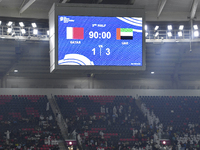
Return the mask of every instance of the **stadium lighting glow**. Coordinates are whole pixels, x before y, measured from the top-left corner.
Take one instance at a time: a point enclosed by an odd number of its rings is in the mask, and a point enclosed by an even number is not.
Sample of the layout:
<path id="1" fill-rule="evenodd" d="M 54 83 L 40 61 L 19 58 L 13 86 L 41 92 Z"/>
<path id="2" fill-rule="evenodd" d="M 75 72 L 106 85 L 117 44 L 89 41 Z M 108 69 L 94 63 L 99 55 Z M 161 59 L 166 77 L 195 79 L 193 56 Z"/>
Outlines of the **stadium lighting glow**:
<path id="1" fill-rule="evenodd" d="M 15 69 L 14 72 L 17 73 L 19 71 Z"/>
<path id="2" fill-rule="evenodd" d="M 19 22 L 20 27 L 24 27 L 24 23 L 23 22 Z"/>
<path id="3" fill-rule="evenodd" d="M 184 25 L 180 25 L 179 28 L 179 30 L 183 30 L 184 29 Z"/>
<path id="4" fill-rule="evenodd" d="M 199 26 L 195 25 L 192 27 L 196 30 L 199 28 L 197 27 Z"/>
<path id="5" fill-rule="evenodd" d="M 163 143 L 164 146 L 166 143 L 166 141 L 161 142 Z"/>
<path id="6" fill-rule="evenodd" d="M 47 30 L 47 34 L 49 37 L 49 30 Z"/>
<path id="7" fill-rule="evenodd" d="M 199 37 L 199 31 L 194 31 L 194 37 Z"/>
<path id="8" fill-rule="evenodd" d="M 168 25 L 168 30 L 172 30 L 172 25 Z"/>
<path id="9" fill-rule="evenodd" d="M 7 24 L 7 26 L 10 26 L 14 23 L 10 21 L 9 21 Z"/>
<path id="10" fill-rule="evenodd" d="M 8 28 L 7 31 L 9 33 L 13 32 L 12 31 L 12 28 Z"/>
<path id="11" fill-rule="evenodd" d="M 146 24 L 145 27 L 146 32 L 148 28 Z"/>
<path id="12" fill-rule="evenodd" d="M 155 72 L 151 72 L 151 74 L 155 74 Z"/>
<path id="13" fill-rule="evenodd" d="M 33 32 L 34 35 L 37 35 L 38 34 L 38 30 L 36 29 L 34 29 Z"/>
<path id="14" fill-rule="evenodd" d="M 72 145 L 72 142 L 69 142 L 69 145 Z"/>
<path id="15" fill-rule="evenodd" d="M 159 32 L 156 32 L 155 36 L 156 38 L 159 34 Z"/>
<path id="16" fill-rule="evenodd" d="M 25 29 L 21 29 L 21 33 L 24 34 L 26 33 L 26 30 Z"/>
<path id="17" fill-rule="evenodd" d="M 172 33 L 170 32 L 167 33 L 168 37 L 172 37 Z"/>
<path id="18" fill-rule="evenodd" d="M 156 26 L 154 30 L 155 30 L 155 31 L 159 29 L 159 26 Z"/>
<path id="19" fill-rule="evenodd" d="M 179 31 L 178 34 L 179 37 L 182 37 L 182 31 Z"/>
<path id="20" fill-rule="evenodd" d="M 15 36 L 15 32 L 12 32 L 11 36 L 12 35 L 13 38 Z"/>
<path id="21" fill-rule="evenodd" d="M 32 23 L 32 27 L 35 28 L 37 27 L 36 23 Z"/>

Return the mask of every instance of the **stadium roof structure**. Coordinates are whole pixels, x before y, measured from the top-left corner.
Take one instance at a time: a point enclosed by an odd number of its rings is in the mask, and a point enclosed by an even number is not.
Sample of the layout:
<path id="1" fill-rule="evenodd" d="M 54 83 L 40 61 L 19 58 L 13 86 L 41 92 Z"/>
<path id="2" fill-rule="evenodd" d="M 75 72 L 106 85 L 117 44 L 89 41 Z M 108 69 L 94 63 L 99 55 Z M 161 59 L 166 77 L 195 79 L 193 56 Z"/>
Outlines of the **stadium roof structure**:
<path id="1" fill-rule="evenodd" d="M 48 28 L 48 14 L 50 9 L 54 3 L 81 3 L 97 5 L 105 5 L 109 4 L 113 6 L 122 5 L 132 5 L 136 8 L 144 8 L 146 15 L 146 23 L 153 28 L 156 25 L 167 27 L 168 23 L 178 26 L 182 24 L 186 26 L 190 29 L 190 21 L 193 20 L 193 23 L 199 24 L 200 18 L 199 0 L 124 0 L 0 0 L 0 19 L 2 22 L 15 21 L 33 22 L 34 21 L 44 28 Z M 115 79 L 126 80 L 130 79 L 155 78 L 162 80 L 168 80 L 172 81 L 183 80 L 191 80 L 195 81 L 200 79 L 200 51 L 199 49 L 200 45 L 199 41 L 183 42 L 176 41 L 174 42 L 162 42 L 162 38 L 160 42 L 148 42 L 146 45 L 146 71 L 126 72 L 127 73 L 119 72 L 113 72 L 105 71 L 100 74 L 90 73 L 95 74 L 95 78 L 112 80 Z M 48 40 L 46 41 L 34 40 L 36 41 L 11 40 L 0 38 L 0 78 L 11 77 L 21 77 L 45 79 L 45 78 L 64 79 L 68 77 L 84 77 L 88 76 L 88 72 L 75 72 L 63 71 L 50 74 L 49 63 L 49 44 Z"/>
<path id="2" fill-rule="evenodd" d="M 176 0 L 150 0 L 152 1 L 146 0 L 41 0 L 14 0 L 16 1 L 10 0 L 0 0 L 0 16 L 7 17 L 29 18 L 48 19 L 48 13 L 53 3 L 74 3 L 97 4 L 101 5 L 106 4 L 110 4 L 114 6 L 115 4 L 122 5 L 132 5 L 137 8 L 144 8 L 146 12 L 146 20 L 149 21 L 187 21 L 191 18 L 194 19 L 199 20 L 200 18 L 196 17 L 200 15 L 199 4 L 199 0 L 180 0 L 182 1 Z"/>

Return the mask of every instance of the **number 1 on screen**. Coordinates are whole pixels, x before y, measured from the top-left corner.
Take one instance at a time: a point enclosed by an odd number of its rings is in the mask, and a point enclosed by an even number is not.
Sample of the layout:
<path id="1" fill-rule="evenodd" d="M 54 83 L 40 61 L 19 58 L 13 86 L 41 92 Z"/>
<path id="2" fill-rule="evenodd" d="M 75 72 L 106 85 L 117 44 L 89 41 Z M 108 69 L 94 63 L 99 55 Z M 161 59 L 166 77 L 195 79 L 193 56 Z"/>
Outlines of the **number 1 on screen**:
<path id="1" fill-rule="evenodd" d="M 95 48 L 93 48 L 92 51 L 93 51 L 93 55 L 95 55 Z"/>

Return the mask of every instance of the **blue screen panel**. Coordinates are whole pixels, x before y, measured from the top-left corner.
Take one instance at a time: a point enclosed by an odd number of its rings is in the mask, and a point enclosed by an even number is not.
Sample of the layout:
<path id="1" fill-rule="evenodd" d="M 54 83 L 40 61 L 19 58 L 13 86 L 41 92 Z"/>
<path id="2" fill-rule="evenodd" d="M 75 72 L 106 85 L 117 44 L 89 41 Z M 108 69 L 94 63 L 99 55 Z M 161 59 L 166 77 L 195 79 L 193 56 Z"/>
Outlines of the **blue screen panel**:
<path id="1" fill-rule="evenodd" d="M 102 66 L 142 66 L 142 48 L 142 40 L 143 36 L 142 31 L 142 17 L 102 17 L 80 16 L 58 16 L 58 65 L 79 65 Z"/>

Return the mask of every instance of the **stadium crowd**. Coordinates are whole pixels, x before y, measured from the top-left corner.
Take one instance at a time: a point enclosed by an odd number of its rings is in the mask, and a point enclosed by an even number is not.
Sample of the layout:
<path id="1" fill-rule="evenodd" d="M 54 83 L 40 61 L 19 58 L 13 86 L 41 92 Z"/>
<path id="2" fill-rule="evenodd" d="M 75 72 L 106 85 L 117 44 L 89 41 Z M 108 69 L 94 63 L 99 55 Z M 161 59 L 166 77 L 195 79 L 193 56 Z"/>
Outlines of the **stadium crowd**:
<path id="1" fill-rule="evenodd" d="M 58 144 L 58 140 L 62 138 L 61 137 L 60 131 L 54 118 L 52 112 L 49 107 L 46 109 L 47 104 L 48 100 L 45 98 L 41 99 L 37 98 L 38 99 L 27 99 L 27 97 L 22 98 L 17 96 L 11 97 L 6 96 L 1 98 L 0 99 L 0 107 L 1 111 L 0 126 L 0 149 L 7 150 L 50 150 L 48 149 L 54 150 L 59 150 Z"/>
<path id="2" fill-rule="evenodd" d="M 99 107 L 100 115 L 83 115 L 79 109 L 80 115 L 70 116 L 66 117 L 66 121 L 69 126 L 69 133 L 71 132 L 76 133 L 79 140 L 83 145 L 83 149 L 87 150 L 100 149 L 98 150 L 114 149 L 121 150 L 125 149 L 136 150 L 156 150 L 160 149 L 179 150 L 187 149 L 190 150 L 199 150 L 200 140 L 200 125 L 197 123 L 189 123 L 186 125 L 174 126 L 173 123 L 164 124 L 160 122 L 160 119 L 154 114 L 153 110 L 148 109 L 144 103 L 141 104 L 141 110 L 136 105 L 135 100 L 130 101 L 126 101 L 125 103 L 117 105 L 113 104 L 109 107 L 106 105 L 102 105 Z M 116 137 L 112 137 L 110 133 L 110 128 L 115 128 L 116 126 L 116 130 L 112 130 L 118 135 Z M 164 143 L 159 141 L 164 138 Z M 142 111 L 143 116 L 140 115 Z M 101 127 L 99 128 L 93 128 L 95 127 Z M 92 132 L 95 130 L 97 132 Z"/>
<path id="3" fill-rule="evenodd" d="M 168 112 L 157 111 L 155 105 L 145 103 L 145 101 L 137 100 L 128 96 L 124 97 L 115 97 L 108 101 L 106 99 L 102 104 L 101 100 L 94 100 L 88 97 L 79 97 L 69 101 L 57 98 L 56 100 L 63 116 L 65 115 L 65 119 L 68 129 L 69 137 L 76 137 L 78 142 L 81 144 L 83 150 L 158 150 L 162 149 L 175 150 L 200 150 L 200 126 L 197 120 L 199 119 L 191 121 L 186 118 L 183 124 L 175 123 L 171 120 L 169 120 L 157 117 L 164 115 Z M 29 107 L 19 107 L 24 109 L 27 114 L 23 116 L 23 112 L 14 113 L 15 107 L 17 107 L 17 102 L 14 105 L 10 100 L 2 103 L 0 107 L 3 111 L 0 117 L 0 149 L 14 150 L 18 149 L 23 150 L 59 150 L 58 144 L 58 140 L 62 139 L 60 130 L 55 119 L 52 114 L 52 112 L 47 100 L 45 100 L 45 106 L 41 107 L 40 105 L 33 105 L 32 103 L 36 104 L 35 102 L 24 99 L 19 102 L 27 101 L 19 105 L 29 105 Z M 189 102 L 185 100 L 183 103 L 184 108 L 190 107 Z M 195 117 L 198 118 L 198 112 L 195 108 Z M 182 113 L 184 110 L 177 104 Z M 20 99 L 13 99 L 13 101 L 18 101 Z M 193 102 L 197 105 L 196 100 Z M 171 110 L 172 114 L 176 113 Z M 163 114 L 158 114 L 159 112 Z"/>

